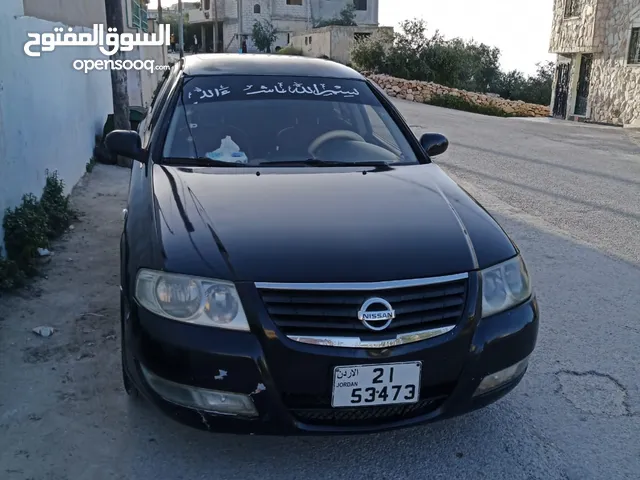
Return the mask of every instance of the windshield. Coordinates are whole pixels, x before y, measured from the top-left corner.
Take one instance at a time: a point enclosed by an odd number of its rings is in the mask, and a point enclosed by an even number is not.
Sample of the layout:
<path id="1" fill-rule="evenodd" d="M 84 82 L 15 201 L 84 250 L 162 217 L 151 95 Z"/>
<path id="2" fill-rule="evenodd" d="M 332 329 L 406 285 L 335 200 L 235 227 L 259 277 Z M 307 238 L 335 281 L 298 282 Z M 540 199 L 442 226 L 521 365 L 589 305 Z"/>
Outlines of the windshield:
<path id="1" fill-rule="evenodd" d="M 419 163 L 409 143 L 397 125 L 364 81 L 343 79 L 278 76 L 205 76 L 187 78 L 172 116 L 163 151 L 164 163 L 190 163 L 216 166 L 223 165 L 246 166 L 271 164 L 286 165 L 292 162 L 304 162 L 314 166 L 351 164 L 414 164 Z"/>

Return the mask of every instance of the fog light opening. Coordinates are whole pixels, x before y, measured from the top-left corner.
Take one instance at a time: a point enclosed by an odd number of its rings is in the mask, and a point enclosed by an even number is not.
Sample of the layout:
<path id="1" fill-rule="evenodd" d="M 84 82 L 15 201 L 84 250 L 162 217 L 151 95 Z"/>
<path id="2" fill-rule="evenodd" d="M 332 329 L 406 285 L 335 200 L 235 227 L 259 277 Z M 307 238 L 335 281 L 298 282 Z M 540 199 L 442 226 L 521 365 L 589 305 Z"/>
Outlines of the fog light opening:
<path id="1" fill-rule="evenodd" d="M 474 394 L 475 397 L 492 391 L 499 388 L 504 385 L 517 378 L 527 369 L 529 358 L 527 357 L 521 361 L 507 368 L 484 377 Z"/>
<path id="2" fill-rule="evenodd" d="M 176 383 L 157 376 L 141 365 L 142 372 L 149 385 L 157 394 L 167 401 L 184 407 L 215 414 L 248 417 L 257 417 L 258 413 L 252 400 L 248 395 L 205 389 Z"/>

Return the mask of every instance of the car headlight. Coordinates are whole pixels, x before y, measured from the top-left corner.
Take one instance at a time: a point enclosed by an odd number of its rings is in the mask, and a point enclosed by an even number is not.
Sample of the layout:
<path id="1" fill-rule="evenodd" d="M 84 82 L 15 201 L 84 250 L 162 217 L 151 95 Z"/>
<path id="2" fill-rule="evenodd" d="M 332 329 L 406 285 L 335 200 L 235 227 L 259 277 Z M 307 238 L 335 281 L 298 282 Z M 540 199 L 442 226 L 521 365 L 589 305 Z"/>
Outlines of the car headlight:
<path id="1" fill-rule="evenodd" d="M 249 331 L 249 326 L 239 297 L 236 289 L 232 282 L 194 277 L 145 269 L 141 269 L 137 276 L 135 294 L 137 300 L 143 307 L 156 314 L 167 318 L 187 323 L 214 327 L 232 330 Z"/>
<path id="2" fill-rule="evenodd" d="M 481 271 L 483 295 L 482 302 L 482 318 L 486 317 L 499 313 L 515 306 L 525 301 L 531 296 L 532 292 L 529 276 L 525 265 L 521 257 L 518 256 L 512 259 Z"/>

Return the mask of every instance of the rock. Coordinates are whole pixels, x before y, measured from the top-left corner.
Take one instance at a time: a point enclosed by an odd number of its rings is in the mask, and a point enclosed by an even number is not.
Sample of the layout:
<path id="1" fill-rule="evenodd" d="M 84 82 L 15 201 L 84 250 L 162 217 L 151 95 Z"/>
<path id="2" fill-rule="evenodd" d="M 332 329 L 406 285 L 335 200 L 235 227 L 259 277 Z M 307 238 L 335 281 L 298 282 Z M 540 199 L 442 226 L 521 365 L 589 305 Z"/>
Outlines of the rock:
<path id="1" fill-rule="evenodd" d="M 36 334 L 45 338 L 50 337 L 55 331 L 56 330 L 52 327 L 46 326 L 38 326 L 40 327 L 35 327 L 32 331 Z"/>
<path id="2" fill-rule="evenodd" d="M 42 257 L 46 257 L 51 255 L 51 253 L 48 249 L 44 248 L 38 248 L 37 251 L 39 256 Z"/>
<path id="3" fill-rule="evenodd" d="M 549 106 L 534 105 L 519 101 L 511 101 L 503 99 L 496 94 L 485 94 L 474 92 L 469 92 L 432 83 L 413 80 L 410 81 L 385 75 L 378 75 L 364 74 L 383 88 L 389 96 L 407 99 L 411 101 L 422 102 L 430 100 L 435 95 L 450 95 L 464 98 L 467 102 L 478 105 L 495 107 L 504 110 L 507 115 L 548 117 L 550 113 Z M 617 120 L 622 121 L 621 112 L 613 112 Z"/>

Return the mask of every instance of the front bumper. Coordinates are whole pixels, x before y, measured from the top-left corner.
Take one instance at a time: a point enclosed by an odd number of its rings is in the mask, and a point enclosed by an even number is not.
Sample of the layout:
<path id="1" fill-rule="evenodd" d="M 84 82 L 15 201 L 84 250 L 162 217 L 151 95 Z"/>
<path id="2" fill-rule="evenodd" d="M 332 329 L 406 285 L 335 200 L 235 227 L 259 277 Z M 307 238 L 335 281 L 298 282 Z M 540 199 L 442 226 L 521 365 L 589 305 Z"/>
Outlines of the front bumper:
<path id="1" fill-rule="evenodd" d="M 258 307 L 245 309 L 254 329 L 253 333 L 225 331 L 175 322 L 151 314 L 133 302 L 125 302 L 124 338 L 126 370 L 139 391 L 171 418 L 194 427 L 213 431 L 243 434 L 299 435 L 348 434 L 368 433 L 407 427 L 460 415 L 492 403 L 506 394 L 519 383 L 526 370 L 526 363 L 507 381 L 481 395 L 475 394 L 483 378 L 526 360 L 534 350 L 538 332 L 538 305 L 533 298 L 514 309 L 479 321 L 471 311 L 467 320 L 446 335 L 411 344 L 384 350 L 356 350 L 300 344 L 280 335 L 264 318 L 265 312 Z M 330 404 L 333 366 L 422 360 L 421 399 L 417 404 L 352 409 L 332 409 Z M 251 399 L 256 411 L 255 417 L 224 415 L 184 407 L 165 400 L 149 382 L 149 372 L 156 378 L 201 389 L 242 394 Z M 260 305 L 258 294 L 247 290 L 243 296 L 248 305 Z"/>

